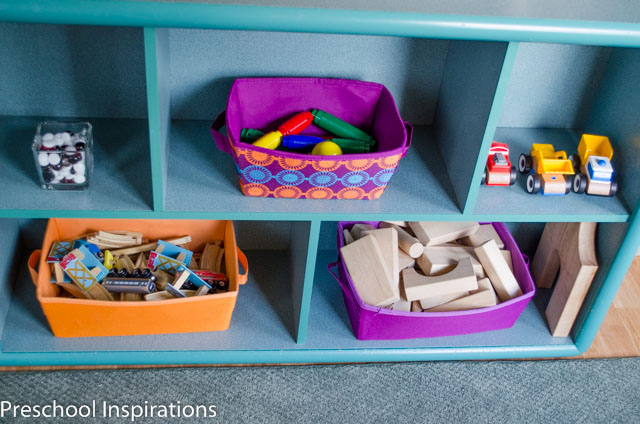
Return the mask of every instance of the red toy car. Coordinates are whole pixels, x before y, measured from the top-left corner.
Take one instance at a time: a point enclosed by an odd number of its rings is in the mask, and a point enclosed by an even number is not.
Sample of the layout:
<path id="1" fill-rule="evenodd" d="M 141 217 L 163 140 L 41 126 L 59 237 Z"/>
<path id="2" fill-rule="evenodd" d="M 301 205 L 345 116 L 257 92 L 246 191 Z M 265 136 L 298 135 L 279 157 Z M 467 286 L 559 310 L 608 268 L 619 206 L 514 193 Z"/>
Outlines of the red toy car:
<path id="1" fill-rule="evenodd" d="M 515 167 L 510 164 L 509 157 L 509 149 L 506 144 L 503 143 L 493 142 L 490 149 L 486 165 L 481 183 L 490 186 L 507 186 L 512 185 L 515 183 L 517 175 Z"/>

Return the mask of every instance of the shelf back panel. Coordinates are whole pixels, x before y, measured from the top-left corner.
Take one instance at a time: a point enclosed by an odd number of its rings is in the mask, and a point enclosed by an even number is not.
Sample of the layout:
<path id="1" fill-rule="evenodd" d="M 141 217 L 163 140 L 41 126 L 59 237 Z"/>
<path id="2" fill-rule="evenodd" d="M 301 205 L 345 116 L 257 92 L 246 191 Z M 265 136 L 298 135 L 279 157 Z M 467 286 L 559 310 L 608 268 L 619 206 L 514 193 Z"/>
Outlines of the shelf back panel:
<path id="1" fill-rule="evenodd" d="M 212 120 L 224 109 L 232 82 L 239 77 L 316 77 L 355 79 L 382 83 L 390 90 L 395 99 L 403 118 L 415 124 L 427 125 L 431 123 L 436 103 L 449 41 L 439 40 L 370 36 L 267 32 L 170 29 L 172 108 L 172 118 Z"/>
<path id="2" fill-rule="evenodd" d="M 86 26 L 0 23 L 0 94 L 0 115 L 38 115 L 54 117 L 146 118 L 145 68 L 142 33 L 142 28 L 102 27 Z"/>

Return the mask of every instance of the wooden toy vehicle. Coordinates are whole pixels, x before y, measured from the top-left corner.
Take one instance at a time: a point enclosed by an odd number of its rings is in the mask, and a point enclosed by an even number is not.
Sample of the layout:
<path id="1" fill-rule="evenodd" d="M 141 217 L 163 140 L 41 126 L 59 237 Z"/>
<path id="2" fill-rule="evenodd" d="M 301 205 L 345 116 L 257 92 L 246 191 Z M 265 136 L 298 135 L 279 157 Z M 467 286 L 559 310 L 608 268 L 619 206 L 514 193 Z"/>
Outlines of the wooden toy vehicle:
<path id="1" fill-rule="evenodd" d="M 554 147 L 550 144 L 532 144 L 530 155 L 521 154 L 518 163 L 518 168 L 521 173 L 528 173 L 526 187 L 527 191 L 533 194 L 540 193 L 544 195 L 563 195 L 568 193 L 572 190 L 574 169 L 572 162 L 568 159 L 565 151 L 555 151 Z"/>
<path id="2" fill-rule="evenodd" d="M 512 185 L 515 183 L 517 175 L 515 168 L 511 164 L 509 160 L 509 149 L 507 145 L 503 143 L 493 142 L 490 149 L 486 165 L 481 182 L 481 184 L 485 184 L 489 186 L 507 186 Z"/>
<path id="3" fill-rule="evenodd" d="M 578 149 L 578 155 L 570 155 L 574 165 L 577 171 L 573 181 L 573 191 L 580 194 L 585 193 L 592 195 L 609 196 L 614 196 L 617 191 L 617 183 L 610 160 L 613 155 L 613 150 L 608 137 L 588 134 L 583 134 L 580 141 Z"/>

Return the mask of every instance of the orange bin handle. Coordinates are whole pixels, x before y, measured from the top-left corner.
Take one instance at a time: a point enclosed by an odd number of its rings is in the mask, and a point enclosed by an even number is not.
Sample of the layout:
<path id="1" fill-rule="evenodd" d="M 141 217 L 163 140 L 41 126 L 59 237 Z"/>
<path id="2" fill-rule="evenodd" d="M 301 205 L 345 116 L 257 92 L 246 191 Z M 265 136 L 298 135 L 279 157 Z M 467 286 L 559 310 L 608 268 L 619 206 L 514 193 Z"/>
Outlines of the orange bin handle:
<path id="1" fill-rule="evenodd" d="M 40 259 L 41 253 L 41 249 L 40 251 L 39 249 L 32 252 L 28 260 L 28 267 L 33 283 L 33 284 L 37 286 L 38 277 L 38 273 L 35 269 Z"/>
<path id="2" fill-rule="evenodd" d="M 242 266 L 244 270 L 244 274 L 238 274 L 237 279 L 238 283 L 240 284 L 244 284 L 247 282 L 248 278 L 249 268 L 247 259 L 245 254 L 241 251 L 239 247 L 236 246 L 238 260 Z"/>
<path id="3" fill-rule="evenodd" d="M 29 271 L 33 282 L 37 287 L 38 273 L 35 268 L 38 263 L 40 259 L 41 253 L 39 249 L 32 252 L 28 260 L 28 265 Z M 244 274 L 238 274 L 237 278 L 238 284 L 244 284 L 247 282 L 249 269 L 248 262 L 245 254 L 241 251 L 239 247 L 236 248 L 238 259 L 244 270 Z"/>

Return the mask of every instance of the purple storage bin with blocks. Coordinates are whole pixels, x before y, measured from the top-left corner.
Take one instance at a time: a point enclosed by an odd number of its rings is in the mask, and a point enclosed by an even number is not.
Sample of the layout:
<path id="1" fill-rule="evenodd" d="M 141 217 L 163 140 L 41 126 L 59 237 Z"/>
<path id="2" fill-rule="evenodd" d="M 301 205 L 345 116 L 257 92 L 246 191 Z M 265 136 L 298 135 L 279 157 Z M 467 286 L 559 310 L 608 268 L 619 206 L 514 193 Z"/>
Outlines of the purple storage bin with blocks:
<path id="1" fill-rule="evenodd" d="M 232 156 L 235 162 L 242 193 L 248 196 L 263 197 L 325 199 L 377 199 L 382 195 L 402 157 L 406 154 L 411 142 L 412 126 L 402 121 L 391 93 L 382 84 L 353 80 L 318 78 L 243 78 L 235 80 L 230 92 L 226 111 L 217 118 L 210 129 L 218 148 Z M 321 109 L 369 133 L 377 140 L 378 148 L 376 152 L 323 156 L 267 149 L 239 141 L 242 128 L 259 129 L 265 131 L 273 131 L 287 119 L 300 112 L 313 109 Z M 308 135 L 328 135 L 313 125 L 303 131 Z M 226 125 L 228 137 L 219 132 Z"/>
<path id="2" fill-rule="evenodd" d="M 410 312 L 398 311 L 372 306 L 364 303 L 357 293 L 340 254 L 337 261 L 329 265 L 329 270 L 339 283 L 343 293 L 345 303 L 354 334 L 359 340 L 382 340 L 427 338 L 467 334 L 503 329 L 512 327 L 535 294 L 535 286 L 528 268 L 528 264 L 509 231 L 503 223 L 492 223 L 505 246 L 511 253 L 515 277 L 522 290 L 523 295 L 490 307 L 464 311 L 438 312 Z M 343 229 L 350 229 L 355 223 L 366 223 L 378 227 L 379 222 L 338 222 L 338 251 L 344 244 Z M 331 270 L 337 266 L 338 276 Z"/>

